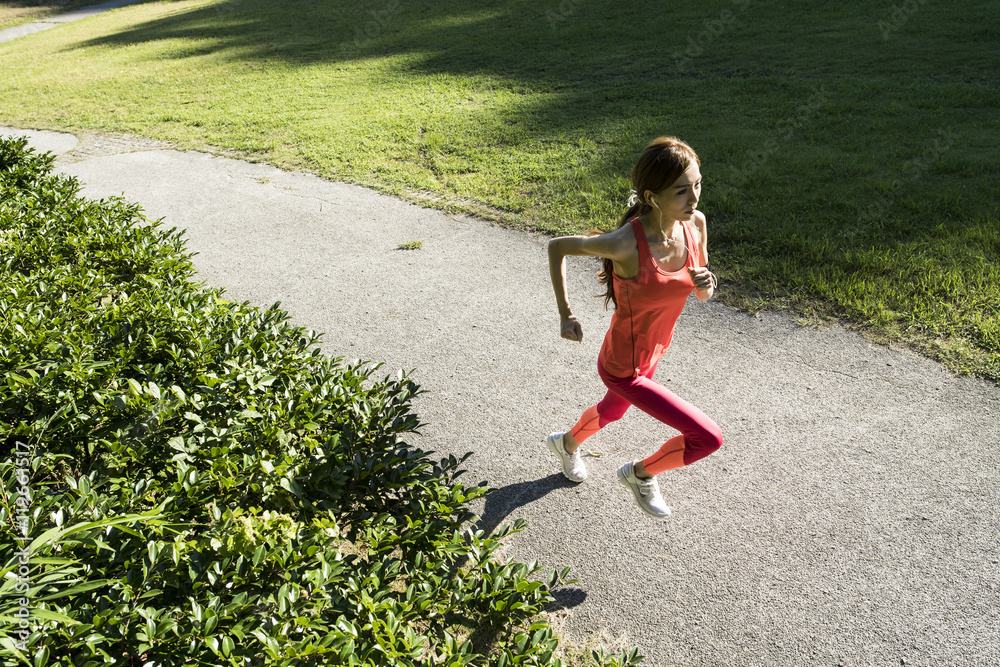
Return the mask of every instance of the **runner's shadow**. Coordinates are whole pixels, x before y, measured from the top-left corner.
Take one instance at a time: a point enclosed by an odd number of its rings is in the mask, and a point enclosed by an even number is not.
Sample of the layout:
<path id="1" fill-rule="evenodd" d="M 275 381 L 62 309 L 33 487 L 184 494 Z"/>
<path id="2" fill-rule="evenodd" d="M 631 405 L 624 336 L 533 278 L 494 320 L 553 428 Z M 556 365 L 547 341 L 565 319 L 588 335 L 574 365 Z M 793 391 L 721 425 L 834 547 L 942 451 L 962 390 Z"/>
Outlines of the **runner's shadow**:
<path id="1" fill-rule="evenodd" d="M 555 600 L 547 604 L 545 608 L 547 612 L 552 613 L 564 609 L 570 609 L 581 604 L 586 600 L 587 594 L 585 590 L 577 587 L 559 587 L 549 592 Z"/>
<path id="2" fill-rule="evenodd" d="M 505 521 L 512 511 L 540 499 L 552 491 L 577 486 L 560 474 L 556 473 L 536 480 L 517 483 L 493 490 L 487 495 L 483 514 L 475 528 L 489 534 Z M 582 588 L 568 586 L 558 586 L 550 592 L 554 599 L 546 607 L 546 611 L 551 612 L 574 607 L 582 603 L 588 595 Z"/>
<path id="3" fill-rule="evenodd" d="M 560 474 L 556 473 L 539 479 L 511 484 L 504 487 L 491 490 L 486 498 L 483 513 L 475 528 L 489 534 L 493 532 L 507 517 L 514 510 L 537 500 L 557 489 L 569 488 L 575 485 Z"/>

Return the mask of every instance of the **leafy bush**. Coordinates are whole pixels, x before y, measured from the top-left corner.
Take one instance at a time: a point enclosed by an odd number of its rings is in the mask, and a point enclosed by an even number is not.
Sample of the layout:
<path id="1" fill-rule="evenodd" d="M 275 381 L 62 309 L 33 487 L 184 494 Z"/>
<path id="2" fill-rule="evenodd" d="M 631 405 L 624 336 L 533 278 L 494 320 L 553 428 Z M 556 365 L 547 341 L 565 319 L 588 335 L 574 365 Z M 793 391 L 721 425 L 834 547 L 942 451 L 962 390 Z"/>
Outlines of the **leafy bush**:
<path id="1" fill-rule="evenodd" d="M 28 150 L 25 140 L 0 140 L 0 361 L 5 387 L 0 399 L 0 428 L 10 454 L 0 466 L 0 540 L 0 618 L 10 624 L 0 639 L 0 660 L 6 665 L 560 665 L 557 640 L 541 613 L 568 572 L 553 572 L 543 584 L 538 564 L 509 563 L 496 558 L 501 539 L 524 524 L 504 527 L 489 535 L 469 529 L 468 502 L 488 492 L 484 485 L 467 487 L 457 481 L 464 458 L 435 460 L 404 440 L 421 426 L 410 405 L 420 390 L 405 373 L 380 378 L 377 365 L 321 355 L 315 333 L 291 325 L 278 305 L 262 311 L 197 283 L 179 232 L 143 218 L 138 207 L 117 199 L 94 202 L 79 197 L 77 181 L 51 175 L 51 157 Z M 31 634 L 18 634 L 17 615 L 26 598 L 17 571 L 30 582 Z M 634 654 L 593 658 L 600 665 L 633 664 Z"/>

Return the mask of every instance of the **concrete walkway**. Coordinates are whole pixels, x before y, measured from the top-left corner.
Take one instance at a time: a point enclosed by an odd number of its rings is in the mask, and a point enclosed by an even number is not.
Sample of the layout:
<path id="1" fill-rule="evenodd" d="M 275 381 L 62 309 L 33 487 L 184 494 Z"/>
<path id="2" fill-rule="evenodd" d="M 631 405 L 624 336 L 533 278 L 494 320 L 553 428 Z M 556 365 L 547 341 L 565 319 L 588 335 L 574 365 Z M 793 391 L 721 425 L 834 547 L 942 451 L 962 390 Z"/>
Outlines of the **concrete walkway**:
<path id="1" fill-rule="evenodd" d="M 90 17 L 108 10 L 118 8 L 137 3 L 143 0 L 110 0 L 110 1 L 57 15 L 29 23 L 20 25 L 0 31 L 0 42 L 4 42 L 55 27 L 59 25 Z"/>
<path id="2" fill-rule="evenodd" d="M 749 316 L 715 303 L 690 302 L 656 377 L 718 421 L 727 439 L 720 452 L 690 467 L 660 475 L 662 490 L 676 517 L 662 524 L 646 519 L 614 479 L 621 462 L 648 454 L 674 433 L 635 410 L 585 443 L 591 478 L 580 486 L 565 481 L 541 439 L 550 432 L 570 427 L 582 411 L 604 395 L 594 364 L 609 317 L 600 304 L 593 260 L 570 261 L 570 300 L 585 329 L 582 345 L 561 340 L 546 264 L 546 239 L 419 207 L 358 187 L 201 153 L 179 152 L 136 138 L 28 132 L 33 143 L 60 154 L 58 170 L 79 178 L 88 197 L 123 195 L 169 225 L 184 228 L 201 279 L 263 307 L 280 300 L 297 323 L 323 332 L 327 354 L 384 361 L 387 372 L 406 367 L 428 391 L 415 406 L 426 425 L 416 445 L 444 454 L 472 451 L 467 482 L 487 480 L 496 491 L 476 508 L 488 528 L 524 517 L 529 527 L 506 542 L 509 556 L 554 567 L 571 566 L 579 583 L 558 593 L 563 606 L 554 616 L 568 645 L 638 646 L 651 666 L 928 665 L 1000 665 L 1000 388 L 982 381 L 955 377 L 928 359 L 877 346 L 846 330 L 801 327 L 787 314 Z M 397 250 L 399 243 L 422 240 L 421 250 Z"/>

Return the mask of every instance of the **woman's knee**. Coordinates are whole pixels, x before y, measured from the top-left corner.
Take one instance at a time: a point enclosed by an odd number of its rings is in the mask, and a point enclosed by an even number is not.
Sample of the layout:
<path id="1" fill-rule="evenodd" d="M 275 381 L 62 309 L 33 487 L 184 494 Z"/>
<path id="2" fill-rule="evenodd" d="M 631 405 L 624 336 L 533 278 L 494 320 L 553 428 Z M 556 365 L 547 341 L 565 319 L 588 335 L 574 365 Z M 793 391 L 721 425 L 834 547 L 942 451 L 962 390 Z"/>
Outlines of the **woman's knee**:
<path id="1" fill-rule="evenodd" d="M 706 431 L 707 433 L 706 438 L 709 446 L 713 452 L 721 448 L 723 441 L 723 436 L 720 428 L 713 422 L 710 427 Z"/>
<path id="2" fill-rule="evenodd" d="M 611 422 L 616 421 L 622 418 L 631 406 L 631 403 L 616 394 L 609 392 L 603 400 L 597 404 L 596 408 L 600 418 L 601 427 Z"/>
<path id="3" fill-rule="evenodd" d="M 696 432 L 686 434 L 687 449 L 685 458 L 687 463 L 696 461 L 709 455 L 721 448 L 723 441 L 721 430 L 713 421 L 712 423 L 700 425 Z M 686 460 L 690 457 L 690 461 Z"/>
<path id="4" fill-rule="evenodd" d="M 607 409 L 600 412 L 600 421 L 602 426 L 621 419 L 629 409 L 630 405 L 626 403 L 623 405 L 619 404 L 613 405 Z"/>

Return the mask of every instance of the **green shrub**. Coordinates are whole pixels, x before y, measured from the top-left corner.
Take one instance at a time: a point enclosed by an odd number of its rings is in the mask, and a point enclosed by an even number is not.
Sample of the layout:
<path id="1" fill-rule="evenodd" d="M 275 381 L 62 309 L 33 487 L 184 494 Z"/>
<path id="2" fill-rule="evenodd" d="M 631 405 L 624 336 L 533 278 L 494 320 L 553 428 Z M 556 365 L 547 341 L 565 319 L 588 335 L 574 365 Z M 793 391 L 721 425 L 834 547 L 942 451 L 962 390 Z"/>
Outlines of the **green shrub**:
<path id="1" fill-rule="evenodd" d="M 0 397 L 0 430 L 10 450 L 0 469 L 0 562 L 11 575 L 19 565 L 20 544 L 30 543 L 32 633 L 0 635 L 0 661 L 7 665 L 559 665 L 556 639 L 542 614 L 552 588 L 566 582 L 567 569 L 539 581 L 539 564 L 505 563 L 495 556 L 501 539 L 524 524 L 504 527 L 489 535 L 471 530 L 468 502 L 487 493 L 485 485 L 467 487 L 458 482 L 464 457 L 436 460 L 405 442 L 421 426 L 410 405 L 420 390 L 403 372 L 381 378 L 378 365 L 324 356 L 314 333 L 291 325 L 278 304 L 266 310 L 224 299 L 222 291 L 197 284 L 179 232 L 143 218 L 137 207 L 117 198 L 98 202 L 79 198 L 77 181 L 51 175 L 51 157 L 32 152 L 23 141 L 0 140 L 0 322 L 0 363 L 5 387 Z M 23 594 L 8 576 L 0 590 L 0 620 L 12 621 Z M 598 665 L 633 664 L 634 654 L 594 659 Z M 473 629 L 490 628 L 491 643 L 472 642 Z"/>

